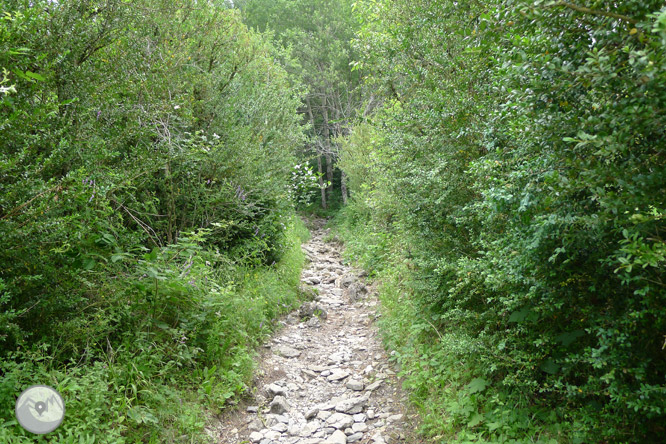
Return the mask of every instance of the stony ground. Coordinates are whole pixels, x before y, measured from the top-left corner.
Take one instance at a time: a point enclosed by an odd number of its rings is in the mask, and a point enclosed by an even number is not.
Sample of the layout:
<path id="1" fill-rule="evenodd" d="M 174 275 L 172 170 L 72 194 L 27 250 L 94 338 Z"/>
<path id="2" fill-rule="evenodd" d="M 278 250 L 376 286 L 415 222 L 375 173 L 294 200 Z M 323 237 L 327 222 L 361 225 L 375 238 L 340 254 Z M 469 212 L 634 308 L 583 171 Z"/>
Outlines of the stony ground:
<path id="1" fill-rule="evenodd" d="M 301 274 L 304 286 L 312 288 L 313 299 L 283 320 L 284 328 L 265 346 L 258 374 L 257 388 L 254 399 L 240 410 L 224 415 L 220 428 L 214 432 L 220 443 L 235 444 L 247 443 L 260 444 L 375 444 L 414 443 L 412 417 L 406 413 L 406 398 L 390 365 L 374 324 L 377 317 L 378 302 L 373 293 L 363 282 L 363 276 L 342 263 L 339 244 L 324 242 L 329 230 L 323 230 L 321 221 L 317 221 L 312 232 L 312 238 L 303 248 L 309 260 L 308 268 Z"/>

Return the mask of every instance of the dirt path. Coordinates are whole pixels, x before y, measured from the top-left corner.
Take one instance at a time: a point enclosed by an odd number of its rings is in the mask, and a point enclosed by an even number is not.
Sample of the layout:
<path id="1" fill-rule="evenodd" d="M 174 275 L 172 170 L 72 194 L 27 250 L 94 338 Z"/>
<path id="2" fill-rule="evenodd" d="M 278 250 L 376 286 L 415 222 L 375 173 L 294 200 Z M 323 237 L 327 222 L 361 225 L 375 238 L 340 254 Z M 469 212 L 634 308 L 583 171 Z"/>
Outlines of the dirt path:
<path id="1" fill-rule="evenodd" d="M 258 373 L 257 390 L 253 402 L 242 411 L 226 415 L 220 429 L 216 431 L 220 443 L 235 444 L 247 443 L 260 444 L 373 444 L 414 443 L 409 437 L 413 429 L 405 412 L 406 399 L 390 366 L 374 324 L 377 314 L 377 300 L 352 269 L 342 264 L 339 245 L 323 242 L 328 230 L 322 230 L 322 221 L 316 221 L 311 240 L 302 246 L 310 261 L 302 276 L 302 283 L 313 288 L 314 301 L 303 304 L 300 310 L 289 315 L 284 322 L 285 326 L 265 347 Z"/>

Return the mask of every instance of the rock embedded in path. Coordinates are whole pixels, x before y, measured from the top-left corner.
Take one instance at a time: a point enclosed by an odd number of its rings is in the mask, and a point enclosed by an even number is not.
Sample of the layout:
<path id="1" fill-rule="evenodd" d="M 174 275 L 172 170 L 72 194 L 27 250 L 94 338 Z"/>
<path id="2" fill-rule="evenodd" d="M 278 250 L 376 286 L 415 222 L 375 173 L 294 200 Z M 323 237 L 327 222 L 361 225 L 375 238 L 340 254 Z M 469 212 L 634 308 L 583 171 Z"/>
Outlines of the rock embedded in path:
<path id="1" fill-rule="evenodd" d="M 306 424 L 301 428 L 299 432 L 299 436 L 304 437 L 309 437 L 315 433 L 320 427 L 320 423 L 317 421 L 313 421 Z"/>
<path id="2" fill-rule="evenodd" d="M 258 432 L 264 428 L 264 426 L 260 419 L 254 418 L 248 425 L 248 430 L 255 432 Z"/>
<path id="3" fill-rule="evenodd" d="M 402 420 L 403 416 L 402 414 L 395 414 L 397 415 L 392 415 L 387 418 L 388 423 L 392 422 L 396 422 Z"/>
<path id="4" fill-rule="evenodd" d="M 266 389 L 270 397 L 281 396 L 286 396 L 286 390 L 285 388 L 273 383 L 273 384 L 268 385 Z"/>
<path id="5" fill-rule="evenodd" d="M 306 369 L 301 369 L 301 372 L 309 378 L 307 379 L 312 379 L 317 377 L 317 374 L 314 372 L 310 370 Z"/>
<path id="6" fill-rule="evenodd" d="M 333 414 L 332 412 L 323 410 L 320 410 L 317 414 L 316 416 L 317 418 L 325 421 L 326 420 Z"/>
<path id="7" fill-rule="evenodd" d="M 301 352 L 289 346 L 285 345 L 281 345 L 274 348 L 278 355 L 279 355 L 286 358 L 295 358 L 300 356 Z"/>
<path id="8" fill-rule="evenodd" d="M 372 443 L 375 444 L 386 444 L 386 443 L 381 433 L 376 433 L 372 438 Z"/>
<path id="9" fill-rule="evenodd" d="M 335 381 L 339 381 L 346 378 L 350 375 L 350 373 L 344 370 L 340 369 L 336 369 L 331 372 L 331 374 L 327 376 L 327 380 L 332 382 Z"/>
<path id="10" fill-rule="evenodd" d="M 359 422 L 354 422 L 356 423 L 352 424 L 351 428 L 354 433 L 360 432 L 364 432 L 368 431 L 368 427 L 365 423 Z"/>
<path id="11" fill-rule="evenodd" d="M 327 311 L 325 307 L 321 304 L 317 302 L 307 302 L 302 304 L 299 310 L 299 315 L 303 318 L 310 318 L 316 316 L 322 319 L 327 319 Z"/>
<path id="12" fill-rule="evenodd" d="M 342 431 L 338 430 L 337 430 L 332 434 L 321 444 L 347 444 L 347 436 Z"/>
<path id="13" fill-rule="evenodd" d="M 343 429 L 350 427 L 354 422 L 353 418 L 349 415 L 342 413 L 333 413 L 326 421 L 326 423 L 337 429 Z"/>
<path id="14" fill-rule="evenodd" d="M 332 354 L 329 356 L 328 363 L 332 365 L 338 364 L 338 365 L 348 360 L 347 357 L 347 353 L 345 352 L 339 352 Z"/>
<path id="15" fill-rule="evenodd" d="M 383 380 L 378 380 L 374 382 L 366 387 L 366 391 L 373 391 L 380 387 L 380 386 L 383 382 Z"/>
<path id="16" fill-rule="evenodd" d="M 279 414 L 277 414 L 272 417 L 276 420 L 276 421 L 281 423 L 288 424 L 289 422 L 289 417 L 285 415 Z"/>
<path id="17" fill-rule="evenodd" d="M 310 328 L 317 328 L 321 327 L 321 322 L 319 318 L 317 317 L 312 317 L 306 322 L 306 326 Z"/>
<path id="18" fill-rule="evenodd" d="M 359 441 L 363 438 L 363 433 L 358 432 L 348 436 L 347 439 L 347 443 L 353 443 Z"/>
<path id="19" fill-rule="evenodd" d="M 352 275 L 346 275 L 341 278 L 340 278 L 336 287 L 345 289 L 352 285 L 356 281 L 356 277 Z"/>
<path id="20" fill-rule="evenodd" d="M 367 287 L 363 284 L 358 282 L 354 282 L 344 291 L 343 295 L 350 303 L 354 303 L 360 300 L 364 296 L 368 293 Z"/>
<path id="21" fill-rule="evenodd" d="M 347 380 L 346 387 L 349 389 L 355 391 L 361 391 L 364 389 L 364 385 L 362 381 L 352 379 L 348 381 Z"/>
<path id="22" fill-rule="evenodd" d="M 253 443 L 260 443 L 261 441 L 264 437 L 261 433 L 257 432 L 252 432 L 249 437 L 250 442 Z"/>
<path id="23" fill-rule="evenodd" d="M 336 404 L 335 409 L 338 412 L 349 414 L 357 414 L 362 412 L 364 408 L 368 401 L 369 397 L 364 395 L 363 397 L 359 397 L 346 399 Z"/>
<path id="24" fill-rule="evenodd" d="M 318 278 L 314 277 L 311 277 L 307 278 L 301 279 L 303 280 L 301 281 L 310 285 L 315 285 L 320 284 L 321 280 Z"/>
<path id="25" fill-rule="evenodd" d="M 285 413 L 289 411 L 289 405 L 286 400 L 283 396 L 276 396 L 273 400 L 270 405 L 270 413 L 281 414 Z"/>
<path id="26" fill-rule="evenodd" d="M 271 431 L 266 431 L 264 434 L 264 438 L 269 440 L 270 441 L 276 440 L 280 438 L 281 433 L 277 431 L 273 430 L 269 430 Z"/>
<path id="27" fill-rule="evenodd" d="M 367 415 L 363 413 L 357 413 L 359 414 L 354 414 L 353 417 L 354 421 L 358 423 L 361 422 L 366 422 L 368 418 L 367 419 Z"/>

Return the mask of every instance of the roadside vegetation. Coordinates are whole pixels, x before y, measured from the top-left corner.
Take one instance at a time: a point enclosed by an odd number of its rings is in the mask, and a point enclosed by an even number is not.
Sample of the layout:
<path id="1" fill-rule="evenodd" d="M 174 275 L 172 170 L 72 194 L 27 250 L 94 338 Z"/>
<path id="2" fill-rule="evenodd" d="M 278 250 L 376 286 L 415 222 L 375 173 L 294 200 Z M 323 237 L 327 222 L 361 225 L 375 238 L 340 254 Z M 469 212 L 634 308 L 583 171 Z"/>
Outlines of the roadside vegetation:
<path id="1" fill-rule="evenodd" d="M 280 52 L 268 39 L 243 25 L 239 11 L 214 2 L 127 1 L 7 1 L 0 9 L 0 67 L 3 71 L 0 98 L 0 391 L 0 442 L 19 443 L 37 440 L 16 423 L 13 405 L 20 391 L 32 384 L 52 384 L 66 400 L 66 419 L 56 431 L 36 441 L 65 443 L 207 442 L 204 428 L 210 417 L 248 392 L 254 364 L 254 349 L 276 327 L 276 318 L 297 306 L 300 269 L 304 261 L 299 245 L 308 233 L 294 212 L 290 174 L 304 136 L 298 113 L 300 85 L 275 61 Z"/>
<path id="2" fill-rule="evenodd" d="M 424 434 L 435 442 L 647 443 L 663 441 L 666 421 L 665 339 L 666 331 L 666 144 L 666 12 L 659 1 L 591 2 L 526 2 L 378 1 L 356 2 L 363 25 L 354 42 L 361 56 L 356 67 L 367 71 L 366 86 L 380 106 L 359 121 L 342 143 L 339 165 L 349 179 L 351 203 L 336 219 L 350 258 L 358 261 L 382 282 L 385 333 L 405 380 L 424 416 Z"/>

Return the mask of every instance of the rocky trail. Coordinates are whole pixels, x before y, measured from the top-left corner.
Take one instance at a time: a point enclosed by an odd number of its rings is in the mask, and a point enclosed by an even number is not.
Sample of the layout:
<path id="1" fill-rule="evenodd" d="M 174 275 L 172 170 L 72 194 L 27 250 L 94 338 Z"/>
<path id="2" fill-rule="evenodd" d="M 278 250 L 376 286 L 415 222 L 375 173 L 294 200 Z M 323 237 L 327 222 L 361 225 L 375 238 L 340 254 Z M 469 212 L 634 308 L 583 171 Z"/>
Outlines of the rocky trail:
<path id="1" fill-rule="evenodd" d="M 313 298 L 283 320 L 284 327 L 264 346 L 257 376 L 257 389 L 252 401 L 235 412 L 226 414 L 216 434 L 220 443 L 235 444 L 247 443 L 258 444 L 388 444 L 417 442 L 410 437 L 414 428 L 410 423 L 412 417 L 405 412 L 406 398 L 390 365 L 376 328 L 378 302 L 371 289 L 362 282 L 363 276 L 342 263 L 339 245 L 324 240 L 329 231 L 322 228 L 323 221 L 315 221 L 311 240 L 302 246 L 309 260 L 300 280 L 312 294 Z"/>

